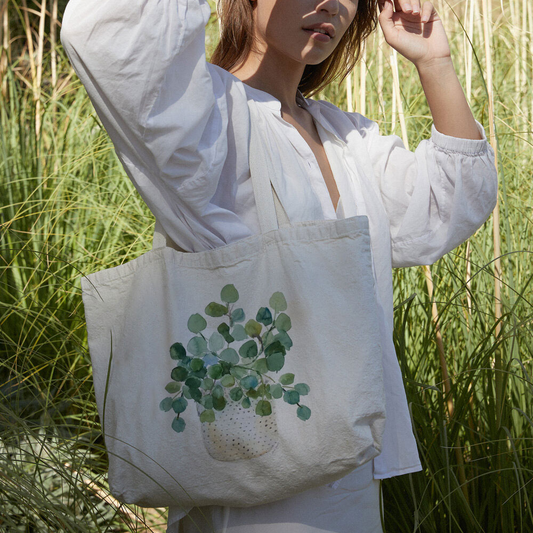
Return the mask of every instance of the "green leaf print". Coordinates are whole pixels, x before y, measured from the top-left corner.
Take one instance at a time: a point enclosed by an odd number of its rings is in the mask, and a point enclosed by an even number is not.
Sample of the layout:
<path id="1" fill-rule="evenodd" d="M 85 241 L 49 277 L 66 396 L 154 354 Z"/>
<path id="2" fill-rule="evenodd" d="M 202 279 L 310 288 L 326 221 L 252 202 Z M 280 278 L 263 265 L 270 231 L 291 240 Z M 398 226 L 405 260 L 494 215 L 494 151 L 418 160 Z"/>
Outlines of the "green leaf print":
<path id="1" fill-rule="evenodd" d="M 221 317 L 228 313 L 228 309 L 227 307 L 215 302 L 211 302 L 211 303 L 207 305 L 205 309 L 205 313 L 209 316 L 214 317 Z"/>
<path id="2" fill-rule="evenodd" d="M 293 327 L 287 311 L 288 305 L 282 292 L 274 292 L 268 302 L 269 306 L 260 306 L 254 318 L 246 321 L 246 315 L 253 316 L 252 309 L 245 310 L 245 306 L 234 308 L 241 295 L 234 284 L 226 284 L 220 292 L 221 303 L 213 301 L 205 306 L 205 316 L 199 313 L 192 314 L 187 322 L 187 329 L 194 335 L 182 342 L 175 342 L 169 347 L 170 358 L 178 363 L 170 372 L 172 381 L 165 386 L 165 391 L 174 396 L 162 398 L 158 408 L 164 412 L 174 411 L 177 415 L 171 422 L 173 432 L 182 433 L 187 425 L 182 416 L 191 400 L 204 407 L 198 415 L 201 423 L 216 423 L 216 413 L 224 410 L 229 403 L 239 402 L 244 409 L 254 408 L 255 415 L 264 417 L 273 413 L 273 402 L 282 399 L 290 405 L 297 405 L 296 417 L 305 422 L 311 415 L 311 408 L 299 404 L 300 398 L 310 393 L 310 387 L 304 383 L 293 384 L 296 376 L 292 373 L 285 373 L 279 377 L 279 383 L 275 383 L 274 375 L 285 366 L 287 354 L 293 346 L 293 340 L 287 332 Z M 222 321 L 214 319 L 224 317 Z"/>
<path id="3" fill-rule="evenodd" d="M 221 300 L 224 302 L 229 303 L 233 303 L 237 302 L 239 298 L 239 294 L 237 290 L 234 285 L 230 284 L 224 287 L 221 292 Z"/>
<path id="4" fill-rule="evenodd" d="M 224 361 L 234 364 L 238 364 L 240 359 L 238 354 L 235 350 L 231 348 L 227 348 L 220 353 L 220 358 Z"/>
<path id="5" fill-rule="evenodd" d="M 170 349 L 170 357 L 174 360 L 184 359 L 187 358 L 185 348 L 181 343 L 177 342 L 172 345 Z"/>
<path id="6" fill-rule="evenodd" d="M 287 310 L 287 303 L 284 295 L 280 292 L 275 292 L 270 299 L 269 303 L 271 307 L 276 311 L 274 312 L 281 312 Z"/>
<path id="7" fill-rule="evenodd" d="M 168 383 L 165 388 L 165 389 L 168 393 L 173 394 L 178 393 L 181 389 L 181 384 L 174 381 L 169 383 Z"/>
<path id="8" fill-rule="evenodd" d="M 244 340 L 249 337 L 248 336 L 245 329 L 243 325 L 237 324 L 239 325 L 234 326 L 232 330 L 231 331 L 231 336 L 235 339 L 233 340 L 240 341 Z"/>
<path id="9" fill-rule="evenodd" d="M 171 410 L 172 408 L 173 399 L 171 397 L 167 397 L 161 401 L 159 406 L 161 411 L 167 412 Z"/>
<path id="10" fill-rule="evenodd" d="M 284 393 L 283 398 L 286 403 L 293 405 L 299 403 L 300 399 L 300 395 L 297 391 L 293 390 L 286 390 Z"/>
<path id="11" fill-rule="evenodd" d="M 299 419 L 305 421 L 309 419 L 311 415 L 311 410 L 306 406 L 301 405 L 303 406 L 298 407 L 297 411 L 297 415 Z"/>
<path id="12" fill-rule="evenodd" d="M 176 414 L 179 414 L 185 411 L 188 405 L 188 403 L 186 399 L 182 397 L 181 397 L 179 398 L 178 398 L 172 402 L 172 408 Z"/>
<path id="13" fill-rule="evenodd" d="M 268 370 L 277 372 L 282 369 L 285 363 L 285 356 L 281 353 L 275 353 L 270 356 L 266 357 L 266 362 Z"/>
<path id="14" fill-rule="evenodd" d="M 182 382 L 186 380 L 189 374 L 189 371 L 185 368 L 180 366 L 175 368 L 172 371 L 171 376 L 173 380 L 178 382 Z"/>
<path id="15" fill-rule="evenodd" d="M 272 322 L 272 315 L 269 309 L 265 307 L 261 307 L 263 308 L 260 308 L 256 316 L 256 321 L 266 326 L 270 325 Z"/>
<path id="16" fill-rule="evenodd" d="M 310 387 L 307 384 L 303 383 L 299 383 L 294 386 L 294 389 L 302 396 L 308 395 L 310 391 Z"/>
<path id="17" fill-rule="evenodd" d="M 205 409 L 200 415 L 200 421 L 204 423 L 210 423 L 215 422 L 215 414 L 213 410 L 211 409 Z"/>
<path id="18" fill-rule="evenodd" d="M 279 378 L 279 382 L 283 385 L 290 385 L 294 382 L 295 376 L 293 373 L 286 373 L 288 374 L 284 374 Z"/>
<path id="19" fill-rule="evenodd" d="M 234 310 L 233 310 L 231 314 L 231 317 L 234 322 L 243 322 L 245 319 L 245 313 L 243 309 L 242 308 L 238 308 Z"/>
<path id="20" fill-rule="evenodd" d="M 258 349 L 256 341 L 252 340 L 250 340 L 245 343 L 239 348 L 239 354 L 240 354 L 242 358 L 254 358 L 256 357 L 258 353 Z"/>
<path id="21" fill-rule="evenodd" d="M 260 416 L 268 416 L 272 414 L 272 407 L 270 402 L 265 400 L 260 400 L 257 405 L 255 412 Z"/>
<path id="22" fill-rule="evenodd" d="M 225 340 L 223 336 L 218 332 L 213 332 L 209 339 L 209 349 L 214 352 L 217 352 L 224 348 L 224 344 Z"/>
<path id="23" fill-rule="evenodd" d="M 175 432 L 180 433 L 184 431 L 186 426 L 186 425 L 185 421 L 181 418 L 177 418 L 173 420 L 172 424 L 172 428 Z"/>
<path id="24" fill-rule="evenodd" d="M 261 324 L 254 320 L 250 319 L 246 324 L 245 326 L 245 330 L 247 334 L 251 337 L 256 337 L 260 335 L 262 330 L 262 328 Z"/>
<path id="25" fill-rule="evenodd" d="M 292 326 L 291 321 L 291 320 L 288 315 L 284 313 L 280 313 L 276 319 L 275 322 L 275 326 L 279 332 L 284 331 L 286 332 L 290 330 Z"/>
<path id="26" fill-rule="evenodd" d="M 201 337 L 194 337 L 190 339 L 187 348 L 188 352 L 195 356 L 201 356 L 207 352 L 207 343 L 205 339 Z"/>
<path id="27" fill-rule="evenodd" d="M 188 321 L 188 328 L 191 332 L 196 334 L 202 331 L 207 327 L 207 323 L 205 319 L 202 315 L 198 314 L 193 314 Z"/>

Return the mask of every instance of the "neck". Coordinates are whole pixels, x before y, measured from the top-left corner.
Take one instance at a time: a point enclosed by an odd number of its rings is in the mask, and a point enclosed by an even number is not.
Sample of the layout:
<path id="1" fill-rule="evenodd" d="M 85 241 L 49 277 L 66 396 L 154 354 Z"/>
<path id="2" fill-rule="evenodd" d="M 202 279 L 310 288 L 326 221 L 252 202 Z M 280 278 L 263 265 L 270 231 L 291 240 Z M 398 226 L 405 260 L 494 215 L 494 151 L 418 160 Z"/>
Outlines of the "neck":
<path id="1" fill-rule="evenodd" d="M 274 51 L 267 53 L 263 50 L 259 50 L 250 53 L 247 59 L 235 69 L 230 72 L 249 86 L 269 93 L 280 101 L 282 112 L 293 114 L 298 112 L 298 106 L 296 102 L 296 97 L 299 84 L 305 68 L 303 64 L 290 60 Z"/>

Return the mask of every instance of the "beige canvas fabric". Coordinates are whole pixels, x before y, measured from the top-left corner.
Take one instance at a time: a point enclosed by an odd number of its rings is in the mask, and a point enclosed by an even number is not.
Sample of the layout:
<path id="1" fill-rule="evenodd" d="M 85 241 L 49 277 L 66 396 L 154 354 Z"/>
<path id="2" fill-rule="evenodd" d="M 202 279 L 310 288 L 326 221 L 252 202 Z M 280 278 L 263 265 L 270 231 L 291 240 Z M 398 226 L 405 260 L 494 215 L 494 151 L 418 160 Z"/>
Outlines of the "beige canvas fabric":
<path id="1" fill-rule="evenodd" d="M 191 254 L 168 247 L 156 248 L 131 262 L 81 279 L 97 400 L 110 459 L 109 479 L 112 492 L 119 500 L 146 506 L 178 506 L 186 510 L 195 506 L 216 505 L 244 507 L 269 503 L 339 479 L 380 453 L 385 414 L 378 304 L 376 298 L 367 217 L 307 222 L 292 226 L 278 226 L 270 178 L 273 169 L 260 137 L 261 117 L 253 119 L 250 162 L 262 233 L 213 250 Z"/>
<path id="2" fill-rule="evenodd" d="M 380 481 L 372 478 L 372 461 L 355 470 L 348 478 L 343 478 L 335 489 L 325 486 L 309 490 L 282 501 L 249 508 L 228 508 L 210 506 L 191 510 L 188 516 L 168 526 L 167 533 L 383 533 L 380 512 Z"/>

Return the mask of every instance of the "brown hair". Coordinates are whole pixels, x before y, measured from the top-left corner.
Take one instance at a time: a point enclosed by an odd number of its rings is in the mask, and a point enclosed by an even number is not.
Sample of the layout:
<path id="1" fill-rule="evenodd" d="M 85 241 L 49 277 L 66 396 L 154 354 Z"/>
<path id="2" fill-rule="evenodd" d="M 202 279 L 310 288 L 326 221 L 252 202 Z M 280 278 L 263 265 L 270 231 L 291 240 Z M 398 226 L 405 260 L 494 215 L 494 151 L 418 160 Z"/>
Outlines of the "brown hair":
<path id="1" fill-rule="evenodd" d="M 316 65 L 307 65 L 299 85 L 300 91 L 306 96 L 311 96 L 339 77 L 343 80 L 354 67 L 359 58 L 363 41 L 369 36 L 376 27 L 378 11 L 377 0 L 359 0 L 356 14 L 354 20 L 345 33 L 332 54 L 324 61 Z M 220 40 L 211 59 L 212 63 L 228 71 L 244 62 L 252 50 L 253 42 L 253 11 L 252 0 L 219 0 L 218 13 L 221 26 L 221 33 Z"/>

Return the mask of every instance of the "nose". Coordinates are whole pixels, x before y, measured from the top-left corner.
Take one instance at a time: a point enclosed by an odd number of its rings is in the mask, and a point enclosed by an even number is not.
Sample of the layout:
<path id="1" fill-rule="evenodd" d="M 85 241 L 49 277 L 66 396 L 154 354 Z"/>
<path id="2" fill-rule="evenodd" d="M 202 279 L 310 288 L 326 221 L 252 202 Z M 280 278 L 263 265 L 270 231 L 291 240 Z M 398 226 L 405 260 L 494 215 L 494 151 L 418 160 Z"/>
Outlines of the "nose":
<path id="1" fill-rule="evenodd" d="M 320 0 L 317 5 L 316 10 L 318 12 L 324 11 L 328 13 L 333 16 L 339 13 L 339 0 Z"/>

